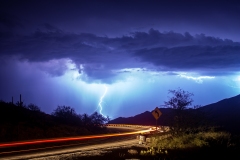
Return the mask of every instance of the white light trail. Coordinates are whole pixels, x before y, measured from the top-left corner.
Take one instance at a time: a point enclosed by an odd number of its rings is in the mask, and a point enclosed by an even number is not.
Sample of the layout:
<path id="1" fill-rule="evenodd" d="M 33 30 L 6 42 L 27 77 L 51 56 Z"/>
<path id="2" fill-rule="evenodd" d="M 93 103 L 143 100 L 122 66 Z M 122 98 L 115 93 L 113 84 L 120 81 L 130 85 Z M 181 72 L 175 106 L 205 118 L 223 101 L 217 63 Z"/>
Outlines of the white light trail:
<path id="1" fill-rule="evenodd" d="M 104 85 L 105 89 L 104 94 L 100 97 L 99 104 L 98 105 L 100 109 L 100 111 L 99 111 L 101 115 L 103 115 L 105 117 L 102 113 L 102 109 L 103 109 L 102 105 L 103 99 L 105 96 L 108 90 L 109 89 L 105 86 Z"/>

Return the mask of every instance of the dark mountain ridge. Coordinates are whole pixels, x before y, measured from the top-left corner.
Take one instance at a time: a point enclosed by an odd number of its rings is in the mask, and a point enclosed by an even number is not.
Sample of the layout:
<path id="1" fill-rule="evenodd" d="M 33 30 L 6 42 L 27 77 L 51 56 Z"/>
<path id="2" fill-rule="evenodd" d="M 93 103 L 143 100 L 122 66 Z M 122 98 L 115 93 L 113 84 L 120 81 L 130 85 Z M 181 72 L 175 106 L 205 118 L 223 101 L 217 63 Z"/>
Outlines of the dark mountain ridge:
<path id="1" fill-rule="evenodd" d="M 223 127 L 229 131 L 238 132 L 240 133 L 240 95 L 238 95 L 233 97 L 224 99 L 212 104 L 206 105 L 197 109 L 186 109 L 197 114 L 200 113 L 204 115 L 204 120 L 209 124 L 215 126 L 219 126 Z M 129 124 L 150 125 L 155 125 L 156 121 L 151 112 L 152 111 L 147 111 L 142 113 L 141 113 L 132 117 L 128 117 L 126 118 L 120 117 L 112 120 L 108 123 L 117 124 Z M 157 124 L 166 126 L 170 125 L 173 120 L 174 116 L 174 110 L 170 108 L 159 108 L 162 113 L 161 117 L 159 118 Z"/>
<path id="2" fill-rule="evenodd" d="M 109 123 L 118 124 L 128 124 L 145 125 L 155 125 L 156 123 L 156 119 L 155 119 L 150 111 L 146 111 L 144 112 L 139 114 L 132 117 L 126 117 L 128 118 L 120 117 L 110 121 Z M 157 123 L 160 125 L 168 125 L 170 124 L 169 121 L 173 116 L 173 109 L 169 108 L 160 108 L 160 109 L 162 113 L 161 117 L 158 119 Z"/>
<path id="3" fill-rule="evenodd" d="M 231 131 L 236 131 L 240 132 L 240 95 L 238 95 L 233 97 L 221 100 L 221 101 L 211 104 L 205 106 L 198 109 L 200 111 L 204 112 L 206 115 L 206 117 L 211 124 L 221 126 L 225 126 L 223 127 Z"/>
<path id="4" fill-rule="evenodd" d="M 11 103 L 7 103 L 3 101 L 0 101 L 0 142 L 15 141 L 35 139 L 40 139 L 61 137 L 74 136 L 95 134 L 99 134 L 106 133 L 106 128 L 96 125 L 96 113 L 89 116 L 84 114 L 84 118 L 82 115 L 78 115 L 78 117 L 68 115 L 67 120 L 65 116 L 65 118 L 47 114 L 43 112 L 30 110 L 25 107 L 16 105 Z"/>

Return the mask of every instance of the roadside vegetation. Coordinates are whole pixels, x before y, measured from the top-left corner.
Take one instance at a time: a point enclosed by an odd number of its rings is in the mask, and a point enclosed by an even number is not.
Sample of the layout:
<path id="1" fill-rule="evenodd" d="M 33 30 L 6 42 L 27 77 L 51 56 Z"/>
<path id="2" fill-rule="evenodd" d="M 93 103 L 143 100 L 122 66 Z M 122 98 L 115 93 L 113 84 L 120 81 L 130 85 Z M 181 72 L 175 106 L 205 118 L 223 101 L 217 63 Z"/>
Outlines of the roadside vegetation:
<path id="1" fill-rule="evenodd" d="M 77 114 L 74 109 L 69 106 L 58 106 L 50 115 L 43 112 L 41 110 L 38 106 L 33 104 L 25 105 L 24 106 L 22 102 L 17 104 L 7 103 L 3 101 L 0 101 L 0 142 L 16 141 L 25 140 L 47 138 L 63 137 L 72 136 L 86 135 L 95 134 L 106 133 L 107 131 L 103 124 L 108 123 L 109 118 L 104 117 L 100 114 L 96 112 L 90 115 L 86 114 Z"/>
<path id="2" fill-rule="evenodd" d="M 174 109 L 174 115 L 170 128 L 170 132 L 163 134 L 157 134 L 151 137 L 150 143 L 148 148 L 141 151 L 140 155 L 147 156 L 151 155 L 155 157 L 171 159 L 199 159 L 208 158 L 212 156 L 215 158 L 220 158 L 221 160 L 224 156 L 227 159 L 232 158 L 236 159 L 240 158 L 240 156 L 238 153 L 240 150 L 240 136 L 231 133 L 226 131 L 222 128 L 217 126 L 212 126 L 211 123 L 207 122 L 205 117 L 203 113 L 199 112 L 195 112 L 195 109 L 199 108 L 200 106 L 191 107 L 193 100 L 191 97 L 193 94 L 188 92 L 181 89 L 176 90 L 169 90 L 169 93 L 173 95 L 165 102 L 165 106 Z"/>

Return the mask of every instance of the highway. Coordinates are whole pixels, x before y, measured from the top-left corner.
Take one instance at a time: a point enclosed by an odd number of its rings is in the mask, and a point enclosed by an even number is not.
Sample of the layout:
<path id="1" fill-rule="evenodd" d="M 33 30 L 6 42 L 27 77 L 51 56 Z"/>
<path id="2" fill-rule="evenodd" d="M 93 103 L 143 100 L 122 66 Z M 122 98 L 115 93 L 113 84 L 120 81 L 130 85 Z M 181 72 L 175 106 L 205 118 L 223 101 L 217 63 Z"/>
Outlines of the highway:
<path id="1" fill-rule="evenodd" d="M 136 135 L 145 133 L 150 132 L 151 126 L 130 125 L 118 124 L 111 124 L 106 127 L 110 130 L 114 130 L 120 132 L 118 133 L 109 134 L 95 135 L 86 136 L 70 137 L 59 138 L 51 139 L 46 139 L 38 140 L 26 141 L 7 143 L 0 143 L 0 159 L 18 160 L 19 159 L 31 159 L 35 158 L 46 157 L 71 153 L 78 152 L 93 150 L 110 147 L 127 145 L 137 143 L 139 142 L 136 139 Z"/>

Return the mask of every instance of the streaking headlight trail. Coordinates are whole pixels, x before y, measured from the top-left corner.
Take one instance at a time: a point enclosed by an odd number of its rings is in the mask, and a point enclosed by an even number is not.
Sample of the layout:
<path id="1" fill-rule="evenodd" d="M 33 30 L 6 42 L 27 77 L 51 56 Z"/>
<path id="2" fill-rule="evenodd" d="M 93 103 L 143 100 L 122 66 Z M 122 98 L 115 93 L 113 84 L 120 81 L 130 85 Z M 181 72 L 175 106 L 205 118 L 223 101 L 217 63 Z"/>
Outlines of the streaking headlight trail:
<path id="1" fill-rule="evenodd" d="M 105 89 L 104 93 L 103 94 L 100 98 L 98 106 L 99 106 L 100 110 L 99 109 L 100 114 L 104 116 L 105 117 L 107 117 L 103 115 L 102 112 L 103 107 L 102 106 L 103 99 L 105 96 L 108 90 L 109 89 L 105 86 L 107 85 L 104 85 Z"/>
<path id="2" fill-rule="evenodd" d="M 89 139 L 103 138 L 112 137 L 123 136 L 139 134 L 147 133 L 151 131 L 149 128 L 147 129 L 142 129 L 144 130 L 130 132 L 120 133 L 105 134 L 97 135 L 88 135 L 84 136 L 70 137 L 54 138 L 50 139 L 42 139 L 36 140 L 22 141 L 14 142 L 4 143 L 0 143 L 0 148 L 9 147 L 14 147 L 24 145 L 40 144 L 45 143 L 63 142 L 70 141 L 84 140 Z M 0 155 L 2 154 L 0 151 Z"/>

